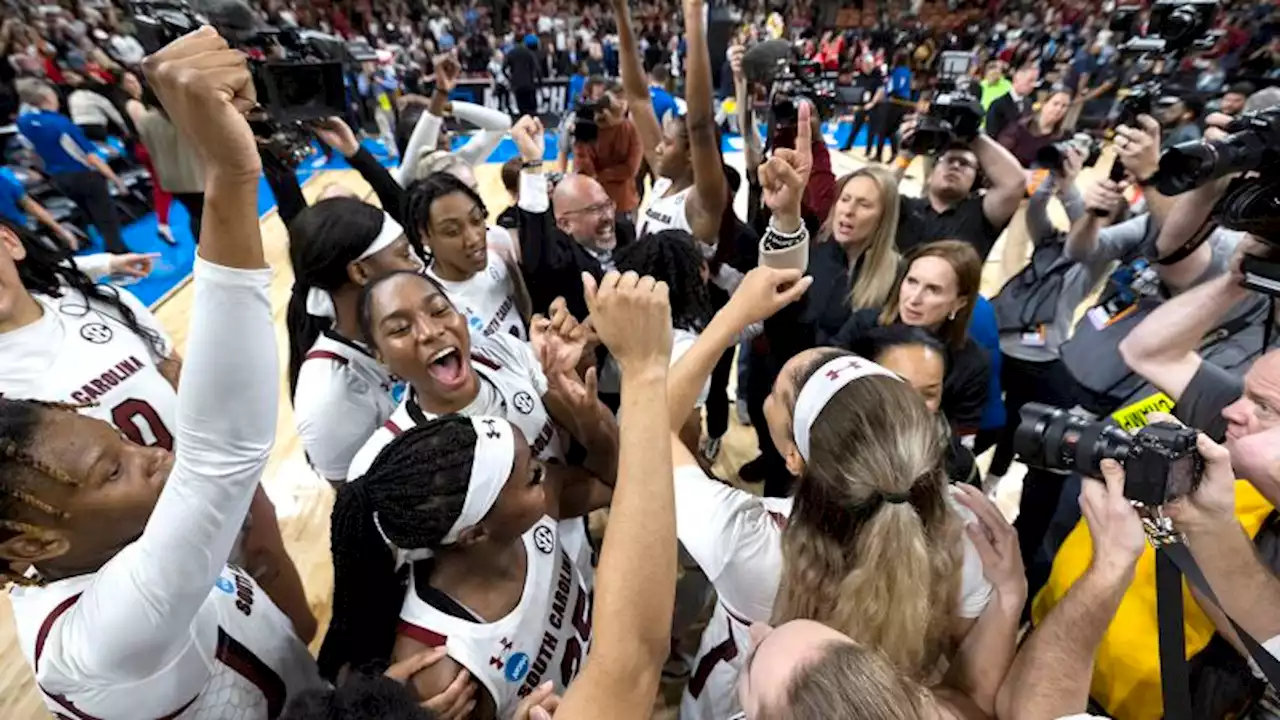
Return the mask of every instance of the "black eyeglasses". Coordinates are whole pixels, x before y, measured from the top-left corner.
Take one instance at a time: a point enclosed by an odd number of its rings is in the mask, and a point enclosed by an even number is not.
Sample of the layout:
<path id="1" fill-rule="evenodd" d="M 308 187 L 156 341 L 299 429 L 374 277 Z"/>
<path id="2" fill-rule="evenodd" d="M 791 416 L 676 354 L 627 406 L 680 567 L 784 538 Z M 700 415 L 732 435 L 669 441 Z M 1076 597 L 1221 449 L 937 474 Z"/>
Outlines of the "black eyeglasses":
<path id="1" fill-rule="evenodd" d="M 582 208 L 573 210 L 566 211 L 560 216 L 569 216 L 583 214 L 601 215 L 602 214 L 613 214 L 616 209 L 616 203 L 611 199 Z"/>

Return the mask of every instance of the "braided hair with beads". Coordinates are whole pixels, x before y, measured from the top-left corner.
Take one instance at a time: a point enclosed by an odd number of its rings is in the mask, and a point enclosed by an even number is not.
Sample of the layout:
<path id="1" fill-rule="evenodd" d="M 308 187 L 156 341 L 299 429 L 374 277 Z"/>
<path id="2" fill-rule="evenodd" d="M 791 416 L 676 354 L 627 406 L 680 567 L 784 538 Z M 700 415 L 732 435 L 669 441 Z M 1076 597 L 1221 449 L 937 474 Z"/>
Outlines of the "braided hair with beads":
<path id="1" fill-rule="evenodd" d="M 30 452 L 37 435 L 45 412 L 75 412 L 79 407 L 65 404 L 30 400 L 16 400 L 0 397 L 0 542 L 19 534 L 41 535 L 47 531 L 39 525 L 19 517 L 19 508 L 24 507 L 58 521 L 67 519 L 69 514 L 40 498 L 33 490 L 40 481 L 49 481 L 66 486 L 76 487 L 80 483 L 62 471 L 39 460 Z M 12 569 L 9 561 L 0 559 L 0 582 L 24 585 L 36 584 L 33 580 Z"/>
<path id="2" fill-rule="evenodd" d="M 468 490 L 477 437 L 469 418 L 449 414 L 411 429 L 398 436 L 380 452 L 367 472 L 360 478 L 339 488 L 331 519 L 331 544 L 335 576 L 333 617 L 318 658 L 322 675 L 333 680 L 344 666 L 360 669 L 383 665 L 390 659 L 408 574 L 398 567 L 394 551 L 386 545 L 388 541 L 401 550 L 436 549 L 461 513 Z"/>

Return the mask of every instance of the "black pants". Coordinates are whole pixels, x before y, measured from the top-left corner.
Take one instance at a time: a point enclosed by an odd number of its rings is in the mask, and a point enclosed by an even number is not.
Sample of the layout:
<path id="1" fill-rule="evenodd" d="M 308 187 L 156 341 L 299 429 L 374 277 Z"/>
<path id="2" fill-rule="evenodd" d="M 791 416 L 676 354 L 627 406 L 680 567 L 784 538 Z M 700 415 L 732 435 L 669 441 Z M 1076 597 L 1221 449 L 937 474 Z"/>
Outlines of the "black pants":
<path id="1" fill-rule="evenodd" d="M 174 199 L 181 203 L 189 216 L 189 226 L 194 242 L 199 243 L 202 221 L 204 198 L 204 193 L 172 193 Z"/>
<path id="2" fill-rule="evenodd" d="M 520 115 L 537 116 L 537 89 L 533 87 L 514 88 L 514 93 L 518 112 Z"/>
<path id="3" fill-rule="evenodd" d="M 731 346 L 722 356 L 711 374 L 709 388 L 709 395 L 705 406 L 707 437 L 714 439 L 720 438 L 727 432 L 729 425 L 729 410 L 730 404 L 727 393 L 728 382 L 731 374 L 733 358 L 736 348 Z"/>
<path id="4" fill-rule="evenodd" d="M 747 393 L 748 412 L 757 437 L 760 455 L 757 459 L 752 461 L 752 477 L 743 480 L 763 480 L 765 497 L 786 497 L 790 492 L 793 479 L 787 469 L 784 461 L 772 441 L 763 409 L 764 403 L 771 391 L 780 367 L 768 353 L 753 351 L 750 355 L 750 363 Z"/>
<path id="5" fill-rule="evenodd" d="M 871 117 L 874 111 L 868 111 L 864 109 L 859 109 L 855 113 L 851 132 L 841 148 L 842 151 L 847 151 L 852 149 L 856 142 L 857 137 L 864 125 L 870 125 Z M 870 155 L 873 136 L 873 132 L 869 132 L 866 144 L 866 152 Z M 870 126 L 869 131 L 874 131 L 874 126 Z"/>
<path id="6" fill-rule="evenodd" d="M 130 252 L 121 237 L 121 228 L 116 208 L 110 194 L 106 178 L 95 171 L 86 170 L 82 172 L 67 173 L 55 175 L 50 178 L 54 186 L 76 204 L 91 224 L 97 228 L 103 239 L 106 251 L 117 254 Z"/>
<path id="7" fill-rule="evenodd" d="M 873 142 L 875 142 L 875 162 L 882 161 L 883 148 L 887 140 L 891 146 L 892 158 L 897 156 L 898 150 L 897 130 L 909 109 L 887 99 L 875 108 L 875 119 L 873 119 L 872 132 L 873 137 L 868 137 L 867 151 L 870 155 Z"/>

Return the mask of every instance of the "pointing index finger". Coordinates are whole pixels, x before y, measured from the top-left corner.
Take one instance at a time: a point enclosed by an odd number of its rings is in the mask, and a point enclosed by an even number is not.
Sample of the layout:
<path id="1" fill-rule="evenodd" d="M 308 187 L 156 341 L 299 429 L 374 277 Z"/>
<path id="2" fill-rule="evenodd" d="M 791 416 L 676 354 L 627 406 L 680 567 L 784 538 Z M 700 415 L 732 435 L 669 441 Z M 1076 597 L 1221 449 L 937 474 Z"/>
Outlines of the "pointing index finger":
<path id="1" fill-rule="evenodd" d="M 796 146 L 795 150 L 799 153 L 803 154 L 807 159 L 811 154 L 812 130 L 811 122 L 812 106 L 807 102 L 802 102 L 798 109 L 798 122 Z"/>

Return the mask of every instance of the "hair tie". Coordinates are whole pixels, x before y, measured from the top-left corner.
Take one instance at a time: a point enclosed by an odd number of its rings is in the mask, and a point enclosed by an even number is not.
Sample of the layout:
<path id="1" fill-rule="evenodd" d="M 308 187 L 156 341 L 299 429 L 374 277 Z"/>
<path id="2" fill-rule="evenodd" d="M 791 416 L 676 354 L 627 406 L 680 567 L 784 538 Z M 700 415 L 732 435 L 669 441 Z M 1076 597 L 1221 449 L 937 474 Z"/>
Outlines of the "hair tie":
<path id="1" fill-rule="evenodd" d="M 897 375 L 877 364 L 856 355 L 841 355 L 823 365 L 811 375 L 798 394 L 793 416 L 793 436 L 800 455 L 807 463 L 810 458 L 810 434 L 817 417 L 838 391 L 857 379 L 872 375 L 880 375 L 902 381 Z"/>
<path id="2" fill-rule="evenodd" d="M 895 493 L 881 493 L 881 497 L 884 502 L 891 504 L 902 504 L 910 502 L 910 493 L 909 492 Z"/>

